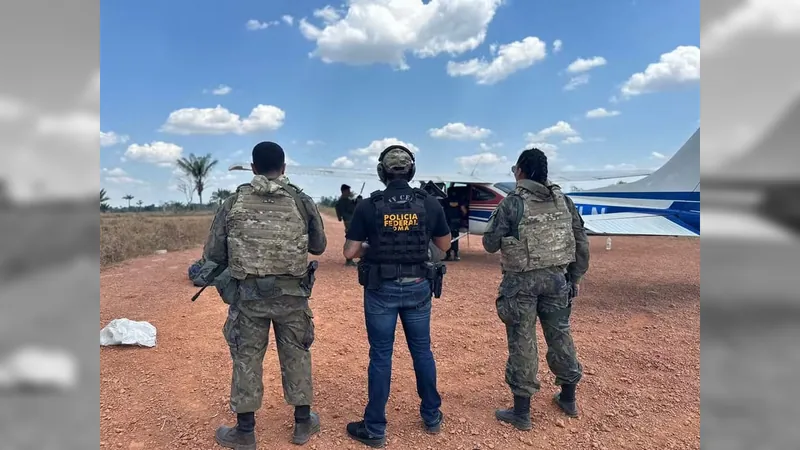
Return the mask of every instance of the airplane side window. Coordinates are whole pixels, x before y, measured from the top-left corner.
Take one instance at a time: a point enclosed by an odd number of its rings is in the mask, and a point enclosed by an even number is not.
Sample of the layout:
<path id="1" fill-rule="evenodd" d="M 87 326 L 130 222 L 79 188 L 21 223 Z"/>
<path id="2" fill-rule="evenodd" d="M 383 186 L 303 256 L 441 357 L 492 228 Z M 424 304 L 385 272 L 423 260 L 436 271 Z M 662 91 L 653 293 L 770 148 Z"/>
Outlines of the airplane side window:
<path id="1" fill-rule="evenodd" d="M 489 201 L 495 198 L 495 194 L 478 188 L 473 188 L 471 195 L 471 201 Z"/>

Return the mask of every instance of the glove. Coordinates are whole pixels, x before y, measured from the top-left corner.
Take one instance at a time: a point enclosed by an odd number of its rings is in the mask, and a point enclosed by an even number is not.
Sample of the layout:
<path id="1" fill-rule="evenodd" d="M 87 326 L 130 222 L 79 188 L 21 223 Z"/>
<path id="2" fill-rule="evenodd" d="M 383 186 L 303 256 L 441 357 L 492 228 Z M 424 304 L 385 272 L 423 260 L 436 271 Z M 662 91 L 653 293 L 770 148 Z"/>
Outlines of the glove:
<path id="1" fill-rule="evenodd" d="M 571 300 L 579 295 L 579 284 L 573 282 L 569 273 L 568 273 L 566 274 L 565 275 L 566 281 L 569 287 L 568 299 L 571 301 Z"/>
<path id="2" fill-rule="evenodd" d="M 570 290 L 568 298 L 571 300 L 579 295 L 579 284 L 574 284 L 576 283 L 569 282 L 570 286 Z"/>

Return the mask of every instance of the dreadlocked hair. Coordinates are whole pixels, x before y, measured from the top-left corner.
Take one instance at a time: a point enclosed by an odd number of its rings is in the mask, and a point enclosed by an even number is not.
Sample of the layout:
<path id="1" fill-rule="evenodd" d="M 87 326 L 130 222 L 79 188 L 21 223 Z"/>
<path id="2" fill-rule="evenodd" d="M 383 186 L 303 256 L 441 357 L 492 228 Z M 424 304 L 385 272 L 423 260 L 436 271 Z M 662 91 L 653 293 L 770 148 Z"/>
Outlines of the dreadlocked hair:
<path id="1" fill-rule="evenodd" d="M 548 176 L 548 168 L 547 157 L 542 151 L 537 148 L 533 148 L 523 151 L 518 160 L 517 167 L 522 170 L 526 177 L 541 184 L 545 184 Z"/>

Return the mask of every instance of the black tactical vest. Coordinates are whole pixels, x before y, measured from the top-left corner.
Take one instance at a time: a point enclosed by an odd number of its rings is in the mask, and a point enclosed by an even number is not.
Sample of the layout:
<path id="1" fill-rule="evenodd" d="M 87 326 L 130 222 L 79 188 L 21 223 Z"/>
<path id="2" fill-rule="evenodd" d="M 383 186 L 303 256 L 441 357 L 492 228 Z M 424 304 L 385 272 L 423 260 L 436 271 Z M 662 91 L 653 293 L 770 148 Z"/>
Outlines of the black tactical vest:
<path id="1" fill-rule="evenodd" d="M 420 189 L 410 188 L 393 195 L 395 200 L 404 200 L 396 203 L 386 201 L 384 190 L 373 192 L 370 197 L 375 207 L 375 224 L 377 232 L 377 242 L 370 242 L 364 258 L 366 262 L 377 264 L 417 265 L 427 262 L 429 258 L 428 254 L 430 235 L 427 225 L 427 216 L 425 206 L 425 200 L 428 194 Z"/>

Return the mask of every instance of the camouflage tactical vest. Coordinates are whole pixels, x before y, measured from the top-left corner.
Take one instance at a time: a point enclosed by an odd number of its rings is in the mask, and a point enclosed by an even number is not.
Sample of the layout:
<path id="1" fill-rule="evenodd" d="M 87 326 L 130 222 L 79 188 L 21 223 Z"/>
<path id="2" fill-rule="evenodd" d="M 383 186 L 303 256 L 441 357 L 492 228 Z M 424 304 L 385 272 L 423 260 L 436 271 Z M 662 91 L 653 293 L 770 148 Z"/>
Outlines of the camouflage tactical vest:
<path id="1" fill-rule="evenodd" d="M 523 272 L 565 265 L 575 261 L 576 243 L 572 228 L 572 215 L 566 203 L 564 194 L 556 187 L 552 187 L 552 200 L 542 201 L 538 199 L 528 190 L 518 187 L 512 195 L 518 195 L 523 201 L 522 217 L 518 226 L 519 240 L 513 237 L 503 237 L 501 245 L 501 262 L 503 270 L 511 272 Z"/>
<path id="2" fill-rule="evenodd" d="M 238 186 L 236 198 L 227 216 L 228 238 L 228 256 L 230 272 L 234 278 L 243 279 L 248 275 L 256 277 L 275 276 L 301 277 L 306 273 L 308 261 L 308 224 L 293 196 L 298 190 L 283 177 L 278 179 L 286 188 L 261 176 L 256 176 L 250 184 Z M 295 189 L 294 194 L 285 189 Z"/>

